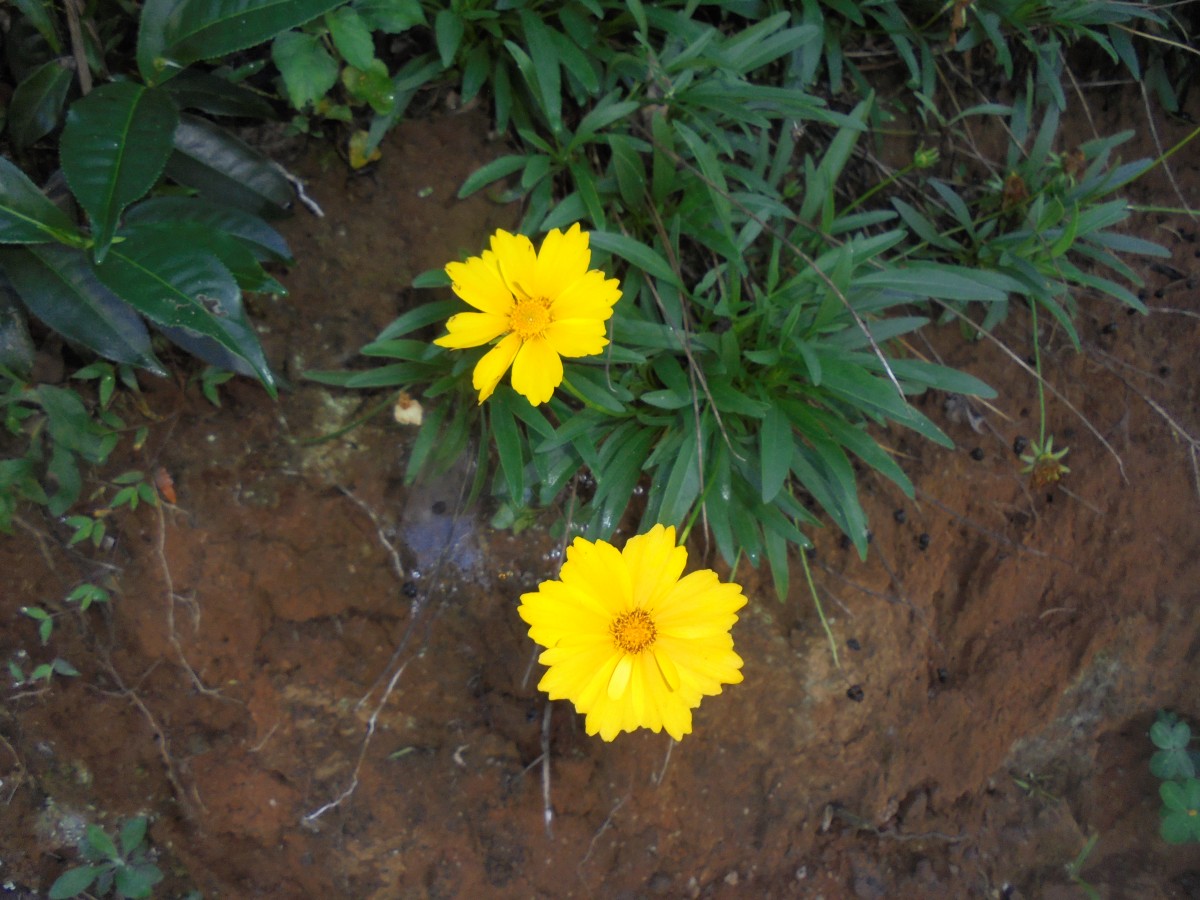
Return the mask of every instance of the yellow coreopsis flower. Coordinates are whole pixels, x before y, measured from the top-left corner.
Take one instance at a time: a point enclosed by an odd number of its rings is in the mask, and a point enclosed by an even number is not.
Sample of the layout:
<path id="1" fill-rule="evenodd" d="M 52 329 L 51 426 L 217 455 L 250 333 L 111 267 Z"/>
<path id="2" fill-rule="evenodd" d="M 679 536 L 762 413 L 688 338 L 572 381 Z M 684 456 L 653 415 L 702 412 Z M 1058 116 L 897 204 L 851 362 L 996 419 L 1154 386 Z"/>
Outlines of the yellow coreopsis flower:
<path id="1" fill-rule="evenodd" d="M 576 538 L 570 546 L 558 581 L 544 581 L 535 592 L 522 595 L 519 616 L 530 625 L 530 638 L 547 648 L 538 658 L 548 669 L 538 686 L 553 699 L 569 699 L 586 718 L 585 731 L 611 742 L 618 733 L 644 727 L 656 732 L 665 729 L 676 741 L 692 731 L 692 711 L 705 695 L 721 694 L 723 684 L 741 683 L 743 661 L 734 651 L 730 630 L 746 600 L 737 584 L 720 582 L 715 572 L 705 569 L 681 577 L 687 560 L 686 548 L 676 545 L 675 528 L 656 525 L 648 533 L 631 538 L 620 551 L 607 542 Z"/>
<path id="2" fill-rule="evenodd" d="M 511 365 L 513 388 L 535 405 L 548 401 L 563 378 L 562 357 L 579 357 L 597 354 L 608 344 L 604 322 L 612 315 L 612 308 L 621 295 L 617 279 L 607 279 L 602 271 L 590 269 L 589 235 L 575 223 L 565 234 L 556 228 L 547 234 L 538 253 L 527 237 L 498 230 L 481 256 L 445 265 L 455 293 L 478 311 L 453 315 L 447 322 L 448 334 L 433 342 L 442 347 L 461 349 L 484 345 L 500 337 L 500 341 L 480 359 L 474 370 L 473 383 L 481 404 L 488 398 Z"/>

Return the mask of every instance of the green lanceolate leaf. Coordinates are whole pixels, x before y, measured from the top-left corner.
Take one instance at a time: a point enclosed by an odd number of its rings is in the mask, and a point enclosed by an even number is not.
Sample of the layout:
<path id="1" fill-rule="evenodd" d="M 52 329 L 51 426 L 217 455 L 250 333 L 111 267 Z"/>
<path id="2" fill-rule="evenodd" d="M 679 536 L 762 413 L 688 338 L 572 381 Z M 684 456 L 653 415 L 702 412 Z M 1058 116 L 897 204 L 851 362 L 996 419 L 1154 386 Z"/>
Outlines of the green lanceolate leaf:
<path id="1" fill-rule="evenodd" d="M 234 206 L 268 218 L 286 215 L 293 203 L 293 191 L 286 177 L 277 165 L 224 129 L 201 118 L 184 114 L 174 135 L 175 151 L 168 162 L 166 172 L 169 177 L 188 187 L 193 187 L 209 200 Z"/>
<path id="2" fill-rule="evenodd" d="M 158 229 L 136 229 L 130 231 L 97 269 L 98 276 L 113 290 L 157 325 L 211 341 L 248 365 L 271 394 L 275 392 L 274 381 L 257 339 L 245 316 L 237 283 L 227 267 L 215 256 L 169 232 Z M 184 343 L 184 347 L 208 359 L 195 344 Z M 169 329 L 166 333 L 175 340 L 176 335 Z"/>
<path id="3" fill-rule="evenodd" d="M 28 147 L 54 129 L 60 120 L 68 91 L 74 76 L 71 70 L 56 59 L 43 64 L 20 83 L 16 88 L 9 103 L 7 118 L 7 130 L 14 144 L 19 148 Z"/>
<path id="4" fill-rule="evenodd" d="M 83 241 L 68 216 L 44 195 L 22 171 L 6 158 L 0 156 L 0 243 L 19 244 L 45 243 L 57 240 L 64 242 L 72 238 Z"/>
<path id="5" fill-rule="evenodd" d="M 74 195 L 87 212 L 92 223 L 96 261 L 101 262 L 107 252 L 122 212 L 131 203 L 146 194 L 159 178 L 171 153 L 173 138 L 179 115 L 173 100 L 164 92 L 127 82 L 115 82 L 101 87 L 72 105 L 61 140 L 60 153 L 64 175 Z"/>
<path id="6" fill-rule="evenodd" d="M 263 95 L 218 75 L 195 71 L 187 71 L 167 82 L 166 87 L 180 109 L 196 109 L 215 116 L 230 116 L 268 120 L 276 118 L 275 110 Z"/>
<path id="7" fill-rule="evenodd" d="M 21 248 L 0 248 L 0 266 L 30 312 L 69 340 L 83 344 L 102 356 L 117 362 L 140 366 L 165 376 L 165 371 L 151 349 L 149 334 L 139 316 L 104 284 L 99 281 L 86 255 L 81 250 L 53 245 L 38 245 Z"/>
<path id="8" fill-rule="evenodd" d="M 216 58 L 263 43 L 281 33 L 305 23 L 342 4 L 345 0 L 147 0 L 144 6 L 137 53 L 139 69 L 149 83 L 165 80 L 184 67 L 199 60 Z"/>
<path id="9" fill-rule="evenodd" d="M 69 870 L 59 877 L 51 887 L 48 896 L 52 900 L 68 900 L 77 896 L 89 888 L 98 876 L 105 871 L 107 867 L 97 866 L 81 866 Z"/>
<path id="10" fill-rule="evenodd" d="M 767 410 L 759 437 L 761 473 L 762 480 L 761 491 L 762 502 L 767 503 L 773 501 L 783 486 L 789 473 L 795 448 L 791 423 L 785 413 L 776 406 L 772 406 Z"/>

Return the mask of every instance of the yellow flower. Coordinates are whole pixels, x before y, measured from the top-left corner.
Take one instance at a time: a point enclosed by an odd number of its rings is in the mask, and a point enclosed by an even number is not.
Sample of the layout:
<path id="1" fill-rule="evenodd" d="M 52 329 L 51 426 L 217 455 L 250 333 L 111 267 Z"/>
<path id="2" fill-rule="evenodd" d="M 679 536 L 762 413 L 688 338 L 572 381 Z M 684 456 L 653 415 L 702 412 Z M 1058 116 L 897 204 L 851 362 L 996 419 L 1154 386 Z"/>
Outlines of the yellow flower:
<path id="1" fill-rule="evenodd" d="M 453 315 L 447 322 L 448 333 L 433 343 L 456 350 L 483 345 L 503 336 L 477 363 L 472 380 L 481 404 L 489 397 L 511 364 L 513 388 L 535 405 L 548 401 L 563 378 L 562 357 L 579 357 L 597 354 L 607 345 L 605 324 L 621 294 L 617 281 L 590 267 L 589 235 L 575 223 L 565 234 L 556 228 L 548 232 L 538 253 L 528 238 L 499 230 L 490 238 L 491 249 L 463 262 L 451 262 L 445 267 L 455 293 L 478 311 Z"/>
<path id="2" fill-rule="evenodd" d="M 538 658 L 548 669 L 538 686 L 553 699 L 569 699 L 586 718 L 585 731 L 611 741 L 618 733 L 644 727 L 656 732 L 665 729 L 676 741 L 692 731 L 692 711 L 704 696 L 722 693 L 722 685 L 742 682 L 742 660 L 734 651 L 730 630 L 746 600 L 737 584 L 721 583 L 713 570 L 700 570 L 681 577 L 688 557 L 684 547 L 676 546 L 674 528 L 655 525 L 648 533 L 631 538 L 620 552 L 610 543 L 576 538 L 570 547 L 558 581 L 544 581 L 536 592 L 523 594 L 518 613 L 530 626 L 530 638 L 548 648 Z"/>

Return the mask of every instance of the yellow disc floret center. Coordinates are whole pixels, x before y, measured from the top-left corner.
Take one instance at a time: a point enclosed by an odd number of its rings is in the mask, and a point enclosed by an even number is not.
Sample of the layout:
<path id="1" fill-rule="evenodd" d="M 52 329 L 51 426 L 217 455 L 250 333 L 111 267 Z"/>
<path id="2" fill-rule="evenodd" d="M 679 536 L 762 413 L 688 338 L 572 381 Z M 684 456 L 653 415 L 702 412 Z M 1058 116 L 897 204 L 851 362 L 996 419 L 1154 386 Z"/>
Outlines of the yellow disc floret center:
<path id="1" fill-rule="evenodd" d="M 639 653 L 654 643 L 657 633 L 655 623 L 649 614 L 641 609 L 635 609 L 618 616 L 611 624 L 611 631 L 615 642 L 622 651 L 632 654 Z"/>
<path id="2" fill-rule="evenodd" d="M 523 340 L 539 337 L 550 323 L 549 303 L 545 300 L 540 298 L 523 298 L 517 300 L 509 318 L 510 330 Z"/>

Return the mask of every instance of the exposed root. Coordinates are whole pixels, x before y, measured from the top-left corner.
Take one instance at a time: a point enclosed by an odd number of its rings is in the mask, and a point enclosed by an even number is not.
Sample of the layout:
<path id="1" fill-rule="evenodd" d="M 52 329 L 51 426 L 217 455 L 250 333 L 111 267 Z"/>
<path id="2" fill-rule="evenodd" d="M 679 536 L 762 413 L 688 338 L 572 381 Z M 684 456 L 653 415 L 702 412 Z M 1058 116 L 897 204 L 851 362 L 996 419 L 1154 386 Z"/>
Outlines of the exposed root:
<path id="1" fill-rule="evenodd" d="M 146 720 L 154 734 L 166 775 L 177 800 L 188 818 L 194 818 L 195 814 L 192 805 L 207 815 L 207 811 L 194 784 L 189 792 L 181 780 L 175 761 L 171 754 L 169 736 L 136 691 L 127 687 L 106 653 L 100 653 L 99 657 L 104 670 L 113 680 L 120 690 L 115 694 L 105 691 L 99 692 L 125 699 L 135 706 Z"/>
<path id="2" fill-rule="evenodd" d="M 181 597 L 175 592 L 173 580 L 165 552 L 165 534 L 166 530 L 164 509 L 165 502 L 161 497 L 155 505 L 158 519 L 158 528 L 155 548 L 165 586 L 166 610 L 168 637 L 180 664 L 188 674 L 195 688 L 203 695 L 224 698 L 221 692 L 205 685 L 188 660 L 177 635 L 175 620 L 175 603 L 180 602 L 188 603 L 192 610 L 192 625 L 194 631 L 198 629 L 200 620 L 200 609 L 195 600 Z"/>
<path id="3" fill-rule="evenodd" d="M 0 743 L 12 756 L 14 760 L 16 768 L 16 772 L 11 778 L 11 790 L 3 801 L 4 805 L 10 805 L 18 790 L 24 781 L 27 773 L 27 769 L 18 753 L 8 740 L 2 735 L 0 735 Z M 0 788 L 4 785 L 0 780 Z"/>

